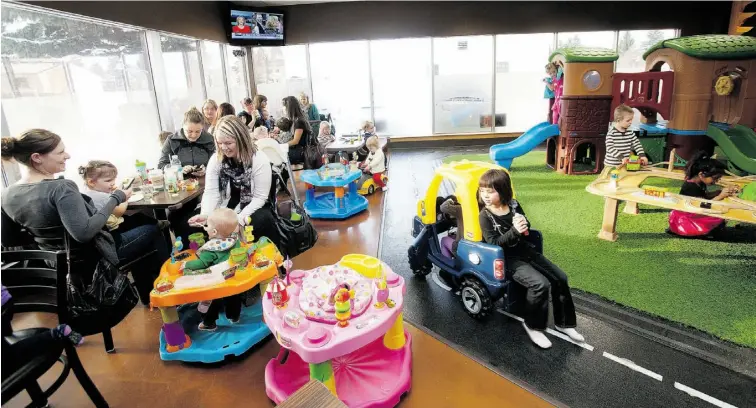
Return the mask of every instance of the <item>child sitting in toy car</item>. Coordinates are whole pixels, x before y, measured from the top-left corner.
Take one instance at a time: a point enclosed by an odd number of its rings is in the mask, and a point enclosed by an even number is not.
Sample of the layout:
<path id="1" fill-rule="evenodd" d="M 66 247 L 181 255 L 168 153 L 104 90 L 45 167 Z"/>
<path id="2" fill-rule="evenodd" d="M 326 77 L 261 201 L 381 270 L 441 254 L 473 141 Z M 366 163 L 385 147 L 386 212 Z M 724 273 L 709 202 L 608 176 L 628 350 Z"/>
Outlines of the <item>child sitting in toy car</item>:
<path id="1" fill-rule="evenodd" d="M 547 326 L 549 306 L 549 291 L 553 300 L 555 328 L 577 342 L 584 342 L 584 337 L 576 331 L 576 315 L 568 284 L 567 276 L 561 269 L 535 250 L 525 237 L 529 232 L 530 225 L 519 203 L 514 198 L 509 175 L 504 169 L 490 169 L 482 175 L 479 182 L 479 196 L 485 207 L 478 216 L 484 240 L 489 244 L 501 246 L 504 251 L 507 271 L 511 271 L 513 280 L 527 289 L 523 327 L 533 343 L 542 348 L 547 349 L 551 347 L 551 342 L 543 333 Z"/>

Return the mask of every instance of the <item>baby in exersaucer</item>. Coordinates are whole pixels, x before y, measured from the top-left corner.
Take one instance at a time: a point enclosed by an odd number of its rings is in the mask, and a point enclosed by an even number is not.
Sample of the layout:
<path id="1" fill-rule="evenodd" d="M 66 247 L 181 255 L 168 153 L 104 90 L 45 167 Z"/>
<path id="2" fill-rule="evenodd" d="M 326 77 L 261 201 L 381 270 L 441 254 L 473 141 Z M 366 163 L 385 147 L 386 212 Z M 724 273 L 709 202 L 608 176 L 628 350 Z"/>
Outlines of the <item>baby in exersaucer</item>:
<path id="1" fill-rule="evenodd" d="M 232 250 L 240 247 L 240 242 L 237 237 L 238 221 L 237 214 L 229 208 L 219 208 L 209 215 L 205 229 L 210 239 L 196 252 L 197 259 L 182 264 L 183 276 L 176 281 L 177 287 L 182 284 L 181 280 L 187 278 L 210 285 L 223 282 L 223 276 L 218 276 L 218 271 L 213 271 L 211 267 L 228 261 Z M 214 331 L 217 327 L 216 322 L 218 318 L 221 306 L 225 304 L 225 314 L 231 324 L 238 323 L 241 311 L 242 301 L 241 295 L 234 295 L 221 299 L 217 299 L 210 302 L 201 302 L 200 311 L 205 313 L 202 321 L 197 328 L 202 331 Z M 203 279 L 206 275 L 208 279 Z"/>
<path id="2" fill-rule="evenodd" d="M 317 268 L 314 272 L 305 276 L 302 281 L 302 293 L 299 298 L 299 306 L 307 319 L 322 323 L 333 324 L 357 317 L 364 313 L 370 305 L 373 293 L 373 280 L 365 277 L 352 269 L 336 264 Z"/>

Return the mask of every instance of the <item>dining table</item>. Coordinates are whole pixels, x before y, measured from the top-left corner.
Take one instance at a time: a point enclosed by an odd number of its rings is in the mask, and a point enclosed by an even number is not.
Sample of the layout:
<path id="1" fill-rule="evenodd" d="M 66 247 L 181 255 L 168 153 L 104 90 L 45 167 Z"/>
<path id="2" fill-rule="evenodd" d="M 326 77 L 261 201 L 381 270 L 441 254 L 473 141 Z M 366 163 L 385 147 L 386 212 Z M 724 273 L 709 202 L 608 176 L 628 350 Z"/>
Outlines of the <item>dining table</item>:
<path id="1" fill-rule="evenodd" d="M 360 135 L 355 134 L 353 135 L 345 135 L 337 135 L 334 141 L 333 141 L 326 146 L 327 153 L 331 154 L 335 154 L 339 152 L 344 152 L 347 154 L 351 154 L 359 150 L 365 146 L 365 139 Z M 379 145 L 382 150 L 385 147 L 388 141 L 388 137 L 379 137 Z"/>
<path id="2" fill-rule="evenodd" d="M 177 193 L 170 193 L 166 190 L 153 193 L 152 197 L 145 197 L 137 201 L 129 201 L 128 210 L 147 211 L 151 211 L 157 220 L 168 220 L 168 211 L 178 209 L 188 204 L 197 198 L 203 196 L 205 180 L 204 177 L 198 179 L 199 182 L 194 190 L 188 191 L 183 189 Z M 167 243 L 172 247 L 172 242 L 169 229 L 162 230 Z M 142 192 L 140 191 L 135 191 L 131 198 Z"/>

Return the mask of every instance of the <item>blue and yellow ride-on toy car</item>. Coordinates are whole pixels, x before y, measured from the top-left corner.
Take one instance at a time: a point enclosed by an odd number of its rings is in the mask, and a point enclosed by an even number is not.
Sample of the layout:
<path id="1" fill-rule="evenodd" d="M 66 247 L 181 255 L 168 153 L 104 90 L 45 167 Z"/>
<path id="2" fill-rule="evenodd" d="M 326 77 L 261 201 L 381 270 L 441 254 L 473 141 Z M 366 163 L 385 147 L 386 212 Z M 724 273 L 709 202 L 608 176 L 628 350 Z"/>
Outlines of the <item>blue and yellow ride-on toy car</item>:
<path id="1" fill-rule="evenodd" d="M 487 244 L 482 241 L 482 232 L 478 221 L 479 207 L 477 199 L 478 182 L 481 175 L 490 169 L 503 169 L 495 164 L 462 160 L 438 167 L 424 197 L 417 203 L 417 214 L 413 220 L 412 234 L 415 239 L 408 251 L 408 258 L 411 269 L 416 276 L 423 277 L 430 273 L 434 265 L 440 269 L 440 275 L 452 289 L 454 293 L 459 293 L 463 307 L 470 316 L 477 319 L 484 318 L 494 310 L 494 305 L 499 299 L 503 299 L 504 309 L 510 313 L 519 314 L 518 307 L 525 294 L 525 289 L 512 280 L 506 269 L 506 260 L 501 247 Z M 465 230 L 455 232 L 462 235 L 454 255 L 445 249 L 441 241 L 453 239 L 447 235 L 449 230 L 455 227 L 456 223 L 447 216 L 440 214 L 440 205 L 437 201 L 439 187 L 444 179 L 451 181 L 456 187 L 454 192 L 461 209 Z M 542 237 L 539 231 L 530 230 L 528 238 L 538 252 L 542 252 Z"/>

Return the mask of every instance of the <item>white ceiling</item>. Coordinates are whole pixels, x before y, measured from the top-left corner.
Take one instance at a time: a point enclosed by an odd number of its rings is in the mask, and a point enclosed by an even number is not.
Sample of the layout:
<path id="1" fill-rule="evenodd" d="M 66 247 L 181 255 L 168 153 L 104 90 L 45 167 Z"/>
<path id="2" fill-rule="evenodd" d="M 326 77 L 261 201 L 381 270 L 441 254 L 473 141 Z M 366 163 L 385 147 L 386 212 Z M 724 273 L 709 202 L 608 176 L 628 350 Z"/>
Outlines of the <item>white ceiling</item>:
<path id="1" fill-rule="evenodd" d="M 302 1 L 280 0 L 247 1 L 236 1 L 234 0 L 233 3 L 242 5 L 255 6 L 279 6 L 298 5 L 303 4 L 326 3 L 344 2 L 359 1 L 365 1 L 363 0 L 306 0 Z"/>

